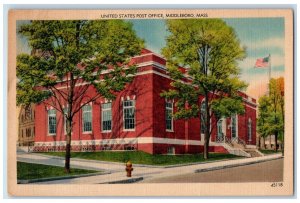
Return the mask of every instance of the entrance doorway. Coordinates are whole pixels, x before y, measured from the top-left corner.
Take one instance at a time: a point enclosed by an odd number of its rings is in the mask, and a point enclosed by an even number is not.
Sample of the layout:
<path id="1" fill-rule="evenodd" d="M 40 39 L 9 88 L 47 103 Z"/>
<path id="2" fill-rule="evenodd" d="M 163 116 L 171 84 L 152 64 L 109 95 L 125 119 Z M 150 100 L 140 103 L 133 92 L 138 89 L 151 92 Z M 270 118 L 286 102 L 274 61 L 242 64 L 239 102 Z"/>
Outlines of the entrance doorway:
<path id="1" fill-rule="evenodd" d="M 223 119 L 220 119 L 217 123 L 217 142 L 222 142 L 224 138 L 223 135 L 223 129 L 222 122 L 223 124 Z"/>

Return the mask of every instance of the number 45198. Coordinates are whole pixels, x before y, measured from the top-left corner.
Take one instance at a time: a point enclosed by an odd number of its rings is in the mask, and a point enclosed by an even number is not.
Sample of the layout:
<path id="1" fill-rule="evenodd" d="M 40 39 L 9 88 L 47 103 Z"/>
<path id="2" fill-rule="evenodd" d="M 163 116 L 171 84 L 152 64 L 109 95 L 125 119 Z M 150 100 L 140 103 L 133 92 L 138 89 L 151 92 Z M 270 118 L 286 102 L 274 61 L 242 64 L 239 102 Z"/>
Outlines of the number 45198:
<path id="1" fill-rule="evenodd" d="M 272 182 L 271 187 L 283 187 L 283 183 L 273 183 Z"/>

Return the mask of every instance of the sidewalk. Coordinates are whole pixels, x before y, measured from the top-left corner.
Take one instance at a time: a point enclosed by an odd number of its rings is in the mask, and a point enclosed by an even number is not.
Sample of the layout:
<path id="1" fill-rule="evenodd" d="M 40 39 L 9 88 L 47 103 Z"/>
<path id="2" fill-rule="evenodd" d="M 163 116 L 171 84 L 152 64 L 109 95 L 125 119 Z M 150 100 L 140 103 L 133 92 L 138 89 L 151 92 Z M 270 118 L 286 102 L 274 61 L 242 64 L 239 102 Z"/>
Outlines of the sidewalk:
<path id="1" fill-rule="evenodd" d="M 180 166 L 170 168 L 156 167 L 150 166 L 148 167 L 145 165 L 140 166 L 132 164 L 134 169 L 131 178 L 126 177 L 125 165 L 121 163 L 115 163 L 99 161 L 76 159 L 71 159 L 71 167 L 75 168 L 95 170 L 100 170 L 112 173 L 111 174 L 99 175 L 71 179 L 67 179 L 37 183 L 35 184 L 92 184 L 115 183 L 126 183 L 135 182 L 139 181 L 143 179 L 154 179 L 192 173 L 213 170 L 217 170 L 230 167 L 233 167 L 251 164 L 277 159 L 282 157 L 281 153 L 267 156 L 239 159 L 229 160 L 195 164 L 190 165 Z M 47 165 L 64 166 L 64 159 L 52 156 L 28 153 L 29 154 L 18 154 L 17 160 L 32 163 L 44 164 Z"/>
<path id="2" fill-rule="evenodd" d="M 258 157 L 240 159 L 223 161 L 207 163 L 208 164 L 202 164 L 185 167 L 172 168 L 154 176 L 145 176 L 144 178 L 150 179 L 148 180 L 154 179 L 168 177 L 179 175 L 194 173 L 198 173 L 207 171 L 218 170 L 233 167 L 241 166 L 258 163 L 272 160 L 282 158 L 282 154 L 277 154 L 273 155 Z"/>
<path id="3" fill-rule="evenodd" d="M 90 160 L 80 159 L 73 159 L 72 157 L 71 162 L 71 168 L 85 169 L 88 170 L 104 171 L 115 172 L 123 170 L 125 166 L 121 163 L 114 164 L 114 163 L 94 161 Z M 23 153 L 17 155 L 17 161 L 19 161 L 31 163 L 48 165 L 64 167 L 65 162 L 64 157 L 51 156 L 47 155 L 32 153 Z"/>

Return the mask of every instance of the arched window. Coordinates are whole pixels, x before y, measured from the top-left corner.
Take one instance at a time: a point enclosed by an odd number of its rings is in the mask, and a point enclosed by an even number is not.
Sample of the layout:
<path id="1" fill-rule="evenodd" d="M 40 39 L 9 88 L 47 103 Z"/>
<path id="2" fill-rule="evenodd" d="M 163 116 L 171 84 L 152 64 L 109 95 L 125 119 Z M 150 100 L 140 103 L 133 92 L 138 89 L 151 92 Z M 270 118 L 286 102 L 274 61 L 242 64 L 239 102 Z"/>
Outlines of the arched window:
<path id="1" fill-rule="evenodd" d="M 248 140 L 251 141 L 252 137 L 252 122 L 251 118 L 249 118 L 248 123 Z"/>
<path id="2" fill-rule="evenodd" d="M 200 111 L 201 115 L 201 134 L 204 134 L 206 130 L 206 116 L 207 118 L 206 113 L 206 105 L 204 100 L 201 104 L 201 113 Z"/>

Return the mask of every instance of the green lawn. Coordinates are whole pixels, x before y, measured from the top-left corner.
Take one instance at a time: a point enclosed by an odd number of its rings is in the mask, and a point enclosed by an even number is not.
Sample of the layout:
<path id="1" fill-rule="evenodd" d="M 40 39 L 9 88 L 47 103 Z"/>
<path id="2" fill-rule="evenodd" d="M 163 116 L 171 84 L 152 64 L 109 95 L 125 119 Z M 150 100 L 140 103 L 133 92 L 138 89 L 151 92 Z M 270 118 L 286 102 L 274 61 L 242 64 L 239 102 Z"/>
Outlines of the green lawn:
<path id="1" fill-rule="evenodd" d="M 263 149 L 265 150 L 262 149 L 258 150 L 264 154 L 269 154 L 280 153 L 283 151 L 279 150 L 276 152 L 275 150 L 271 150 Z"/>
<path id="2" fill-rule="evenodd" d="M 63 167 L 51 166 L 39 164 L 35 164 L 22 162 L 17 162 L 17 179 L 20 180 L 38 179 L 43 178 L 57 177 L 66 176 L 70 176 L 75 175 L 92 173 L 99 172 L 99 171 L 86 170 L 78 169 L 71 169 L 71 173 L 70 174 L 66 174 Z"/>
<path id="3" fill-rule="evenodd" d="M 72 152 L 71 155 L 72 158 L 80 158 L 85 159 L 96 160 L 116 162 L 120 162 L 124 163 L 130 160 L 134 164 L 160 165 L 168 165 L 181 164 L 199 162 L 203 162 L 207 160 L 203 160 L 203 154 L 183 155 L 153 155 L 140 151 L 125 151 L 121 152 L 105 151 L 99 152 Z M 234 155 L 228 154 L 214 153 L 210 153 L 210 157 L 207 161 L 226 159 L 237 158 L 239 157 Z M 42 154 L 44 154 L 64 157 L 66 152 L 47 152 Z"/>

